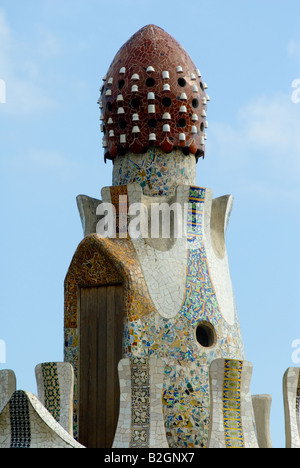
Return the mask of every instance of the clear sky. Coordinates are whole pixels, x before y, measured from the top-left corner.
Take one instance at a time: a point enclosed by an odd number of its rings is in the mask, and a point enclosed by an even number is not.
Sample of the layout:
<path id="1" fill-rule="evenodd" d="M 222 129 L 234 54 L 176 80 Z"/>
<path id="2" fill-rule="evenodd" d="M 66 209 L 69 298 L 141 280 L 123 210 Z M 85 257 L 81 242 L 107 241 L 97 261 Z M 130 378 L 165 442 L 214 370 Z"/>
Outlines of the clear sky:
<path id="1" fill-rule="evenodd" d="M 207 83 L 210 100 L 207 113 L 209 125 L 205 160 L 200 160 L 197 167 L 197 185 L 212 188 L 215 197 L 231 193 L 235 201 L 227 233 L 227 247 L 233 284 L 247 358 L 253 365 L 252 394 L 272 394 L 271 433 L 274 447 L 285 447 L 282 389 L 282 377 L 288 367 L 300 365 L 299 265 L 300 201 L 300 95 L 295 87 L 300 77 L 300 0 L 209 0 L 150 0 L 0 0 L 0 139 L 1 248 L 0 297 L 0 369 L 14 369 L 18 388 L 36 393 L 34 369 L 39 362 L 63 360 L 64 279 L 73 255 L 83 235 L 75 200 L 79 193 L 100 199 L 101 187 L 111 185 L 112 163 L 104 164 L 97 101 L 102 80 L 115 54 L 127 39 L 144 25 L 152 23 L 163 28 L 186 48 Z"/>

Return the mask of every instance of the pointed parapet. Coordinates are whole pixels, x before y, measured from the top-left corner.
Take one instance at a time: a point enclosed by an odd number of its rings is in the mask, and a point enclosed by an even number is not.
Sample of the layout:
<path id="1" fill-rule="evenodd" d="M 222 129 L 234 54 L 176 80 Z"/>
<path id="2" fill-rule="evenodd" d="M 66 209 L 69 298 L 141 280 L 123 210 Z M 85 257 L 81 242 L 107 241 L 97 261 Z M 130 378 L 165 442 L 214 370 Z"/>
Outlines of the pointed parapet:
<path id="1" fill-rule="evenodd" d="M 211 415 L 208 448 L 258 448 L 258 444 L 255 430 L 253 410 L 250 389 L 250 384 L 252 373 L 252 364 L 246 361 L 227 359 L 216 359 L 211 364 L 209 372 L 210 382 L 210 393 Z"/>
<path id="2" fill-rule="evenodd" d="M 219 197 L 212 200 L 211 212 L 210 223 L 210 228 L 211 240 L 214 251 L 218 258 L 224 258 L 225 252 L 226 252 L 225 237 L 233 205 L 233 199 L 232 195 L 226 195 Z"/>
<path id="3" fill-rule="evenodd" d="M 150 357 L 135 357 L 130 359 L 126 358 L 121 360 L 118 367 L 120 386 L 120 410 L 118 424 L 114 441 L 113 448 L 168 448 L 164 424 L 162 405 L 162 393 L 165 363 L 162 360 Z"/>
<path id="4" fill-rule="evenodd" d="M 100 217 L 96 215 L 96 211 L 98 206 L 101 202 L 100 200 L 89 197 L 85 195 L 78 195 L 76 199 L 78 209 L 81 221 L 84 237 L 90 234 L 96 233 L 96 228 L 98 220 L 99 222 Z"/>
<path id="5" fill-rule="evenodd" d="M 53 417 L 42 404 L 34 394 L 21 390 L 17 390 L 12 396 L 0 415 L 0 448 L 85 448 L 75 440 Z"/>
<path id="6" fill-rule="evenodd" d="M 284 403 L 285 425 L 286 448 L 300 448 L 300 378 L 300 367 L 290 367 L 285 371 L 283 378 L 283 397 Z"/>
<path id="7" fill-rule="evenodd" d="M 13 394 L 16 390 L 16 378 L 15 373 L 11 370 L 1 370 L 0 373 L 0 415 L 4 407 L 10 399 Z"/>
<path id="8" fill-rule="evenodd" d="M 73 404 L 74 382 L 74 374 L 73 367 L 70 363 L 64 362 L 47 362 L 36 365 L 35 371 L 38 393 L 38 397 L 41 402 L 59 424 L 73 437 Z"/>
<path id="9" fill-rule="evenodd" d="M 252 401 L 254 413 L 256 430 L 259 448 L 272 448 L 272 445 L 270 429 L 270 414 L 272 399 L 271 395 L 265 394 L 259 395 L 252 395 Z"/>

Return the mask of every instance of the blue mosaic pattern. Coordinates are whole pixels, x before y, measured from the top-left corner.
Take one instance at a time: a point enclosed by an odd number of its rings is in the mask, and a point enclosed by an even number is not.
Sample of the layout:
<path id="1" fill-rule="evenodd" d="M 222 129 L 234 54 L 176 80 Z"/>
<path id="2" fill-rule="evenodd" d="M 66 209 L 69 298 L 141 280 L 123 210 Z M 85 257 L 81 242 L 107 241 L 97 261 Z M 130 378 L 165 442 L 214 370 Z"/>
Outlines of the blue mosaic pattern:
<path id="1" fill-rule="evenodd" d="M 187 220 L 187 237 L 189 245 L 186 284 L 186 293 L 184 302 L 180 312 L 189 322 L 194 323 L 200 319 L 211 321 L 220 321 L 221 317 L 215 292 L 210 277 L 208 267 L 207 258 L 204 246 L 203 235 L 203 218 L 204 212 L 205 188 L 195 187 L 190 188 L 189 206 Z"/>
<path id="2" fill-rule="evenodd" d="M 30 448 L 31 440 L 31 430 L 30 425 L 29 406 L 28 401 L 25 392 L 20 390 L 15 392 L 12 397 L 9 404 L 10 413 L 11 433 L 11 443 L 10 448 Z"/>
<path id="3" fill-rule="evenodd" d="M 60 388 L 58 376 L 57 365 L 55 362 L 42 363 L 42 372 L 44 384 L 44 388 L 45 406 L 47 409 L 57 422 L 61 421 L 60 420 Z"/>
<path id="4" fill-rule="evenodd" d="M 134 158 L 128 159 L 121 158 L 121 161 L 115 160 L 115 167 L 118 167 L 118 170 L 114 169 L 113 178 L 113 185 L 126 185 L 132 183 L 138 183 L 141 187 L 144 194 L 155 196 L 164 196 L 172 194 L 176 186 L 180 183 L 190 185 L 194 179 L 195 169 L 188 164 L 188 159 L 180 153 L 180 156 L 173 153 L 169 154 L 165 154 L 157 148 L 152 148 L 148 150 L 146 158 L 146 156 L 138 163 L 134 161 Z"/>

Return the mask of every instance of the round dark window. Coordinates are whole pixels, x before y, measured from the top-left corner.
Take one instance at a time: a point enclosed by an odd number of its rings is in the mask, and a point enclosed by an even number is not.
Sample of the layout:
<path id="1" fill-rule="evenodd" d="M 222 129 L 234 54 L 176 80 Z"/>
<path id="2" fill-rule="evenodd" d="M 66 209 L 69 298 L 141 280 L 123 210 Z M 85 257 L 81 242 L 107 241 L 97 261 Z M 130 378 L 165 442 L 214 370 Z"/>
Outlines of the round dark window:
<path id="1" fill-rule="evenodd" d="M 121 118 L 120 118 L 118 122 L 119 124 L 120 129 L 124 130 L 125 129 L 127 125 L 125 120 Z"/>
<path id="2" fill-rule="evenodd" d="M 130 103 L 131 107 L 134 108 L 135 108 L 139 107 L 140 103 L 140 100 L 137 98 L 133 98 Z"/>
<path id="3" fill-rule="evenodd" d="M 155 79 L 150 77 L 146 79 L 146 85 L 149 87 L 151 87 L 155 85 Z"/>
<path id="4" fill-rule="evenodd" d="M 163 106 L 168 107 L 170 107 L 172 103 L 172 100 L 168 97 L 164 97 L 162 100 L 162 102 Z"/>
<path id="5" fill-rule="evenodd" d="M 177 123 L 178 127 L 183 128 L 187 125 L 187 122 L 185 118 L 180 118 Z"/>
<path id="6" fill-rule="evenodd" d="M 206 321 L 202 321 L 198 323 L 196 330 L 196 339 L 199 344 L 204 347 L 208 348 L 213 346 L 216 344 L 217 338 L 215 330 L 213 326 L 210 322 Z"/>
<path id="7" fill-rule="evenodd" d="M 148 122 L 148 126 L 151 128 L 156 128 L 157 124 L 157 120 L 153 119 L 149 119 Z"/>
<path id="8" fill-rule="evenodd" d="M 183 78 L 181 76 L 178 80 L 178 84 L 182 87 L 185 87 L 186 85 L 186 80 Z"/>

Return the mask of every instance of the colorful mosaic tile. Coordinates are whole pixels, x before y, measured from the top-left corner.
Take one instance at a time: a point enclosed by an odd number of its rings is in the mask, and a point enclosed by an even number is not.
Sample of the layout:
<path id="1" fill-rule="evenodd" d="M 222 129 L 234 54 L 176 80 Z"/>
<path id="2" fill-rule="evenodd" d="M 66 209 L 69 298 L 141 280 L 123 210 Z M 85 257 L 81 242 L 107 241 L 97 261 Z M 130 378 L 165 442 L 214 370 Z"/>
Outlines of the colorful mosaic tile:
<path id="1" fill-rule="evenodd" d="M 17 390 L 12 396 L 0 414 L 0 448 L 85 448 L 80 444 L 58 423 L 35 395 L 23 390 Z"/>
<path id="2" fill-rule="evenodd" d="M 52 415 L 56 421 L 60 422 L 60 388 L 57 371 L 57 366 L 55 362 L 50 362 L 48 363 L 43 363 L 41 367 L 42 367 L 42 373 L 44 381 L 45 402 L 45 406 Z"/>
<path id="3" fill-rule="evenodd" d="M 129 153 L 123 156 L 117 156 L 114 161 L 113 172 L 113 185 L 116 186 L 138 183 L 141 187 L 145 195 L 158 196 L 166 196 L 174 193 L 176 188 L 180 184 L 187 185 L 191 185 L 195 184 L 196 174 L 196 165 L 194 155 L 186 156 L 182 155 L 182 152 L 178 150 L 168 154 L 163 153 L 159 148 L 150 148 L 146 154 L 137 155 Z"/>
<path id="4" fill-rule="evenodd" d="M 130 448 L 145 448 L 149 447 L 150 427 L 150 386 L 149 363 L 148 358 L 133 358 L 131 361 L 131 390 L 131 437 Z"/>
<path id="5" fill-rule="evenodd" d="M 30 448 L 31 440 L 31 431 L 29 413 L 29 408 L 27 398 L 23 391 L 16 391 L 11 398 L 9 406 L 10 410 L 11 436 L 11 441 L 10 448 Z"/>
<path id="6" fill-rule="evenodd" d="M 232 325 L 222 318 L 210 276 L 204 241 L 204 208 L 206 193 L 205 187 L 190 187 L 189 200 L 191 204 L 188 216 L 188 239 L 186 280 L 184 300 L 177 314 L 167 320 L 159 314 L 152 303 L 138 257 L 130 239 L 103 239 L 96 235 L 91 235 L 84 239 L 75 254 L 67 276 L 65 286 L 66 300 L 65 318 L 70 327 L 65 329 L 66 347 L 65 351 L 66 361 L 75 362 L 76 374 L 78 370 L 77 289 L 81 286 L 124 282 L 125 312 L 123 352 L 124 357 L 146 357 L 152 355 L 161 358 L 166 363 L 165 380 L 163 391 L 163 408 L 167 437 L 171 448 L 203 447 L 207 445 L 210 417 L 209 380 L 209 365 L 215 358 L 222 357 L 244 359 L 244 353 L 237 314 Z M 200 346 L 196 339 L 196 329 L 200 320 L 207 320 L 215 329 L 217 340 L 213 347 L 207 348 Z M 114 187 L 110 192 L 110 196 L 117 202 L 119 195 L 126 194 L 125 187 Z M 77 418 L 77 399 L 75 391 L 74 415 L 75 427 Z"/>
<path id="7" fill-rule="evenodd" d="M 223 420 L 226 448 L 240 448 L 244 447 L 244 440 L 242 424 L 241 409 L 241 381 L 243 365 L 243 361 L 235 360 L 225 360 L 224 367 L 223 396 Z"/>
<path id="8" fill-rule="evenodd" d="M 38 394 L 37 394 L 40 401 L 59 424 L 73 436 L 73 420 L 72 416 L 73 410 L 74 374 L 73 365 L 67 362 L 47 362 L 36 365 L 35 372 Z"/>
<path id="9" fill-rule="evenodd" d="M 154 357 L 135 357 L 131 359 L 127 358 L 121 359 L 118 366 L 118 370 L 120 387 L 120 410 L 117 428 L 114 439 L 113 448 L 168 448 L 165 431 L 162 407 L 162 391 L 164 375 L 164 362 Z"/>
<path id="10" fill-rule="evenodd" d="M 252 364 L 245 360 L 218 358 L 211 363 L 209 370 L 210 377 L 211 415 L 211 421 L 208 448 L 259 448 L 253 408 L 253 399 L 251 394 L 250 385 L 252 373 Z"/>
<path id="11" fill-rule="evenodd" d="M 155 310 L 148 293 L 147 287 L 134 249 L 130 241 L 126 239 L 105 239 L 95 234 L 85 238 L 78 247 L 72 261 L 65 280 L 65 361 L 71 363 L 74 368 L 75 383 L 74 390 L 74 437 L 78 437 L 78 383 L 79 361 L 78 330 L 78 290 L 82 287 L 110 284 L 123 284 L 124 295 L 125 313 L 130 320 L 135 320 L 151 313 Z"/>
<path id="12" fill-rule="evenodd" d="M 114 186 L 110 187 L 110 191 L 111 203 L 114 205 L 116 214 L 116 237 L 128 238 L 127 225 L 128 227 L 128 213 L 129 207 L 128 200 L 127 185 L 121 185 L 119 186 Z"/>
<path id="13" fill-rule="evenodd" d="M 132 355 L 155 355 L 163 359 L 166 364 L 165 379 L 163 391 L 163 407 L 167 434 L 169 445 L 174 448 L 183 447 L 205 447 L 208 435 L 210 413 L 209 406 L 209 395 L 208 372 L 210 362 L 222 352 L 222 347 L 226 349 L 226 339 L 219 341 L 217 349 L 207 350 L 201 350 L 195 339 L 195 327 L 184 318 L 177 317 L 173 319 L 165 320 L 157 314 L 153 314 L 146 319 L 129 323 L 124 342 L 129 346 L 123 351 Z M 235 346 L 230 349 L 231 356 L 235 356 L 239 351 Z"/>
<path id="14" fill-rule="evenodd" d="M 244 358 L 244 352 L 237 317 L 232 327 L 222 318 L 210 276 L 203 238 L 203 220 L 206 189 L 199 187 L 190 187 L 190 209 L 188 215 L 188 225 L 187 229 L 189 242 L 185 297 L 181 308 L 176 316 L 167 320 L 157 314 L 152 314 L 137 321 L 128 321 L 125 328 L 124 349 L 124 354 L 129 356 L 148 355 L 155 355 L 161 357 L 166 362 L 166 376 L 163 394 L 163 398 L 165 421 L 169 445 L 174 448 L 183 447 L 205 447 L 207 443 L 210 417 L 209 384 L 208 380 L 210 363 L 216 358 L 224 356 L 231 358 Z M 200 320 L 209 321 L 215 328 L 217 339 L 215 346 L 211 348 L 202 348 L 195 339 L 196 326 Z"/>
<path id="15" fill-rule="evenodd" d="M 65 284 L 65 329 L 70 328 L 77 328 L 77 315 L 78 311 L 77 296 L 77 288 L 84 287 L 108 284 L 117 284 L 124 283 L 125 292 L 124 294 L 127 313 L 133 320 L 153 310 L 153 306 L 148 297 L 148 292 L 136 254 L 131 242 L 126 239 L 110 239 L 101 237 L 94 234 L 85 238 L 80 244 L 74 256 L 66 277 Z"/>
<path id="16" fill-rule="evenodd" d="M 190 191 L 189 204 L 187 223 L 187 237 L 189 243 L 186 288 L 186 296 L 180 314 L 183 314 L 186 319 L 194 324 L 200 317 L 209 321 L 220 321 L 221 318 L 216 297 L 209 272 L 207 259 L 203 239 L 203 217 L 204 211 L 205 189 L 197 187 L 191 187 Z"/>

